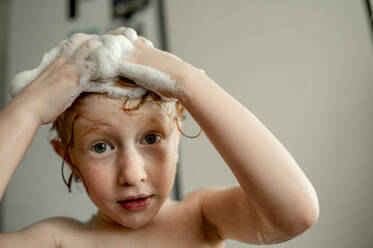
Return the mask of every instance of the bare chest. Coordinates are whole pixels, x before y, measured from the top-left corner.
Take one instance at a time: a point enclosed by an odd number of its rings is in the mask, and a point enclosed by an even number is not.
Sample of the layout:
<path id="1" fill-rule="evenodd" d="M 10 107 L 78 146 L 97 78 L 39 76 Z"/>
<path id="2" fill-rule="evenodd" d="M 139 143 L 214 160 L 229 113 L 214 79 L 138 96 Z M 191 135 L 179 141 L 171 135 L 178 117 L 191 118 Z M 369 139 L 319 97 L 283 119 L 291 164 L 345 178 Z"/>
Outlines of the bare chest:
<path id="1" fill-rule="evenodd" d="M 165 229 L 149 231 L 151 230 L 137 231 L 136 233 L 104 232 L 96 231 L 83 231 L 80 233 L 75 233 L 74 237 L 67 239 L 74 242 L 66 242 L 64 247 L 75 248 L 107 248 L 111 247 L 120 248 L 165 248 L 169 247 L 178 248 L 221 248 L 225 247 L 223 242 L 219 241 L 213 242 L 209 242 L 204 239 L 203 234 L 197 232 L 196 227 L 188 229 L 181 228 L 170 223 L 169 227 Z"/>
<path id="2" fill-rule="evenodd" d="M 129 232 L 125 232 L 119 229 L 91 228 L 84 228 L 76 230 L 74 233 L 70 233 L 71 237 L 66 237 L 63 247 L 73 248 L 77 247 L 82 248 L 107 248 L 111 247 L 120 248 L 168 248 L 166 247 L 181 248 L 221 248 L 225 247 L 223 242 L 219 240 L 208 239 L 200 216 L 190 207 L 185 208 L 181 207 L 176 207 L 167 211 L 167 215 L 161 217 L 156 221 L 143 228 Z"/>
<path id="3" fill-rule="evenodd" d="M 192 247 L 199 248 L 221 248 L 225 247 L 223 242 L 212 244 L 196 239 L 186 236 L 188 235 L 182 236 L 174 235 L 171 233 L 164 233 L 161 235 L 151 235 L 137 238 L 133 237 L 120 237 L 116 236 L 98 237 L 97 236 L 93 239 L 87 239 L 77 247 L 104 248 L 111 247 L 126 248 L 130 247 L 131 248 L 165 248 L 169 247 L 178 248 L 188 248 Z"/>

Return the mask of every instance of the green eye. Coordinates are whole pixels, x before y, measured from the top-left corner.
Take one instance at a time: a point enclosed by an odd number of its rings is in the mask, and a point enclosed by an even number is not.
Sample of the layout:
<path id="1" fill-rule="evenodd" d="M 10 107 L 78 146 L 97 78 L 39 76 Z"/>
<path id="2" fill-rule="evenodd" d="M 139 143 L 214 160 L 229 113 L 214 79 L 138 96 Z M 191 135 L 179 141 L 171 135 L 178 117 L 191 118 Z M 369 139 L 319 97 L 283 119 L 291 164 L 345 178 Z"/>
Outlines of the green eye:
<path id="1" fill-rule="evenodd" d="M 104 153 L 109 151 L 113 148 L 111 146 L 104 142 L 101 142 L 97 143 L 91 147 L 91 150 L 96 153 Z"/>
<path id="2" fill-rule="evenodd" d="M 145 136 L 144 137 L 142 141 L 142 143 L 149 144 L 153 144 L 157 143 L 160 139 L 160 136 L 159 136 L 155 134 L 148 134 Z"/>

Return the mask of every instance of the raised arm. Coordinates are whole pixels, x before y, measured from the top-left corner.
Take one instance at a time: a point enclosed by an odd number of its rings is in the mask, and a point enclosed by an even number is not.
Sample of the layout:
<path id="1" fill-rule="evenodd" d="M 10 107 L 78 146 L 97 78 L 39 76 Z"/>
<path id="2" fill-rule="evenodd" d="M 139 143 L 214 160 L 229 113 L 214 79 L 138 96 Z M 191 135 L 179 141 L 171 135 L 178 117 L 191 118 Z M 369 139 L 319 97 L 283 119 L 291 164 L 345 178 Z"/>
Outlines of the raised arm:
<path id="1" fill-rule="evenodd" d="M 56 118 L 62 111 L 64 107 L 75 90 L 79 77 L 72 69 L 70 64 L 65 63 L 66 58 L 59 58 L 45 71 L 40 75 L 14 98 L 0 113 L 0 159 L 1 163 L 0 168 L 0 194 L 2 198 L 8 184 L 15 170 L 25 154 L 33 139 L 40 125 L 48 123 Z"/>
<path id="2" fill-rule="evenodd" d="M 90 35 L 80 34 L 72 37 L 68 42 L 69 51 L 62 51 L 62 47 L 65 41 L 61 42 L 54 48 L 43 58 L 44 68 L 27 72 L 18 78 L 27 77 L 34 74 L 35 78 L 21 90 L 7 106 L 0 111 L 0 194 L 1 200 L 13 174 L 29 147 L 40 125 L 49 123 L 57 118 L 82 91 L 82 87 L 79 85 L 80 77 L 76 70 L 73 61 L 69 59 L 77 48 L 91 37 Z M 47 220 L 33 225 L 17 232 L 0 234 L 0 247 L 58 247 L 54 236 L 53 238 L 53 229 L 56 225 L 54 220 Z M 53 57 L 53 54 L 58 56 Z"/>
<path id="3" fill-rule="evenodd" d="M 238 180 L 239 186 L 234 188 L 224 190 L 218 189 L 211 189 L 198 192 L 192 196 L 200 198 L 200 208 L 208 231 L 214 232 L 222 239 L 230 238 L 253 244 L 276 243 L 287 240 L 303 232 L 317 220 L 319 212 L 318 201 L 314 188 L 297 164 L 285 148 L 267 128 L 246 108 L 220 87 L 202 71 L 175 57 L 145 45 L 137 41 L 135 53 L 126 62 L 144 65 L 155 69 L 168 75 L 174 84 L 167 83 L 162 86 L 159 82 L 150 80 L 142 85 L 164 96 L 179 98 L 197 122 L 230 168 Z"/>
<path id="4" fill-rule="evenodd" d="M 0 198 L 1 200 L 9 182 L 13 174 L 23 157 L 31 143 L 36 132 L 39 127 L 40 122 L 35 115 L 34 117 L 28 108 L 27 103 L 22 103 L 21 97 L 18 97 L 10 102 L 0 113 L 0 159 L 1 163 L 0 168 Z"/>
<path id="5" fill-rule="evenodd" d="M 62 41 L 43 58 L 44 70 L 40 72 L 36 69 L 20 74 L 18 78 L 23 79 L 35 73 L 35 78 L 15 96 L 15 97 L 0 113 L 0 195 L 2 199 L 7 186 L 15 170 L 25 154 L 33 139 L 40 125 L 48 123 L 56 119 L 58 115 L 62 113 L 75 97 L 79 95 L 81 91 L 79 84 L 79 77 L 73 67 L 72 63 L 68 62 L 69 54 L 65 53 L 58 56 L 65 41 Z M 74 49 L 91 36 L 82 34 L 74 37 L 69 41 Z M 52 60 L 53 55 L 57 58 Z"/>
<path id="6" fill-rule="evenodd" d="M 247 243 L 262 244 L 279 243 L 297 236 L 315 223 L 319 214 L 318 200 L 314 189 L 309 181 L 297 164 L 285 148 L 267 128 L 246 108 L 216 84 L 211 78 L 190 66 L 187 66 L 184 84 L 189 93 L 184 96 L 183 102 L 232 171 L 241 186 L 225 190 L 209 190 L 204 192 L 201 206 L 206 222 L 222 239 L 233 238 Z"/>

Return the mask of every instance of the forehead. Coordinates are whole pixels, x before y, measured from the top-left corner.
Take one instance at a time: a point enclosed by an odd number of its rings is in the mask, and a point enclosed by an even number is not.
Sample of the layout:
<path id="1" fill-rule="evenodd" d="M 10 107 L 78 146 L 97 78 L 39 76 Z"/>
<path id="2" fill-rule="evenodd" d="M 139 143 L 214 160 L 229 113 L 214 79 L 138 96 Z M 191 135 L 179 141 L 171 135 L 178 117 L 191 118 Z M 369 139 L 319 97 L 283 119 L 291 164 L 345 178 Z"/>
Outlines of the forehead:
<path id="1" fill-rule="evenodd" d="M 85 97 L 82 102 L 74 106 L 74 116 L 80 115 L 86 118 L 80 118 L 75 121 L 78 123 L 83 124 L 83 126 L 103 121 L 104 122 L 111 121 L 112 125 L 116 123 L 121 125 L 125 124 L 129 125 L 132 124 L 136 125 L 140 123 L 154 123 L 171 128 L 174 123 L 169 115 L 166 114 L 158 104 L 148 101 L 137 110 L 126 113 L 123 108 L 124 99 L 113 98 L 103 95 L 92 94 Z M 137 98 L 132 100 L 128 100 L 125 107 L 130 108 L 136 106 L 141 102 Z"/>

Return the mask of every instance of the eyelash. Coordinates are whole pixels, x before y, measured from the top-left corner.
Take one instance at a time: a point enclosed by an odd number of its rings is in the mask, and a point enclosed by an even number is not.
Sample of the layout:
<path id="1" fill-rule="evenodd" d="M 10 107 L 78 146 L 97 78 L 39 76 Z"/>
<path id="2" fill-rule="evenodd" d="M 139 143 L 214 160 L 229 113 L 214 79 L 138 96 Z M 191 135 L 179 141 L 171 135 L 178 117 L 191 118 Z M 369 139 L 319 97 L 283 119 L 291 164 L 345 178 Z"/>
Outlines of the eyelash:
<path id="1" fill-rule="evenodd" d="M 141 140 L 141 144 L 150 145 L 156 144 L 160 142 L 162 138 L 161 136 L 154 133 L 147 133 Z M 105 153 L 108 151 L 101 152 L 97 152 L 97 150 L 94 150 L 96 146 L 96 145 L 101 144 L 105 144 L 107 149 L 109 146 L 110 150 L 109 151 L 113 149 L 114 149 L 114 147 L 106 142 L 104 141 L 97 141 L 97 142 L 93 144 L 90 148 L 91 151 L 99 154 L 100 153 Z M 145 138 L 149 136 L 150 135 L 155 135 L 156 140 L 152 143 L 149 144 L 149 143 L 144 142 Z"/>
<path id="2" fill-rule="evenodd" d="M 95 143 L 90 147 L 90 149 L 92 152 L 100 154 L 101 153 L 105 153 L 108 151 L 102 152 L 98 152 L 94 150 L 95 146 L 99 144 L 105 144 L 107 149 L 108 146 L 110 149 L 109 151 L 113 149 L 113 146 L 112 146 L 106 142 L 104 141 L 99 141 Z"/>
<path id="3" fill-rule="evenodd" d="M 155 135 L 156 137 L 156 139 L 154 143 L 149 144 L 145 143 L 147 145 L 151 145 L 159 143 L 162 138 L 161 136 L 156 134 L 157 133 L 149 133 L 147 134 L 142 138 L 141 143 L 143 144 L 144 139 L 148 136 L 151 135 Z"/>

